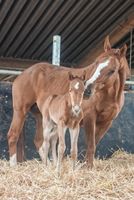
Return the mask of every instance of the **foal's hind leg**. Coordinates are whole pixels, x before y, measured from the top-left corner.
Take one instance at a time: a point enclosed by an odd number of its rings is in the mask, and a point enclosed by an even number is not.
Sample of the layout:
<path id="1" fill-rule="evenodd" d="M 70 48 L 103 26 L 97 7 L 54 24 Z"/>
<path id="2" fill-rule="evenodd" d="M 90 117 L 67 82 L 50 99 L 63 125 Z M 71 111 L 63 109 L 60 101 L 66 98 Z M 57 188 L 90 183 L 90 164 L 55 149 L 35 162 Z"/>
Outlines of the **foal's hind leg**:
<path id="1" fill-rule="evenodd" d="M 18 110 L 14 110 L 13 117 L 10 127 L 9 131 L 8 132 L 8 142 L 9 148 L 10 162 L 10 166 L 13 166 L 17 164 L 17 155 L 16 157 L 17 145 L 18 139 L 20 135 L 24 122 L 26 113 L 22 112 L 24 111 Z"/>
<path id="2" fill-rule="evenodd" d="M 53 127 L 53 123 L 52 125 L 51 121 L 48 121 L 43 119 L 43 136 L 44 140 L 41 149 L 43 151 L 39 151 L 39 153 L 46 167 L 48 163 L 48 155 L 50 144 L 50 137 L 51 131 Z"/>

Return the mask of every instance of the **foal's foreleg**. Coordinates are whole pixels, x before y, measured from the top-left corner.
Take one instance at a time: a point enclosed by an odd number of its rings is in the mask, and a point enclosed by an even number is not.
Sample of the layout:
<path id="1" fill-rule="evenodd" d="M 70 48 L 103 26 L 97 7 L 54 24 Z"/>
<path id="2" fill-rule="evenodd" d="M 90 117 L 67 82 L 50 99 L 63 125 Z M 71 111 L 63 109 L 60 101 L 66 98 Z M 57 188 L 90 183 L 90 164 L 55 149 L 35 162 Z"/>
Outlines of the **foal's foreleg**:
<path id="1" fill-rule="evenodd" d="M 19 137 L 24 123 L 25 115 L 23 112 L 23 111 L 14 110 L 13 117 L 10 127 L 9 131 L 8 132 L 8 140 L 9 150 L 10 162 L 10 166 L 15 166 L 17 163 L 17 158 L 16 154 L 17 148 L 17 142 Z"/>
<path id="2" fill-rule="evenodd" d="M 96 129 L 94 117 L 86 117 L 84 120 L 84 126 L 86 134 L 87 147 L 86 158 L 87 162 L 87 166 L 92 168 L 93 166 L 93 162 L 96 148 L 95 139 L 95 129 Z"/>
<path id="3" fill-rule="evenodd" d="M 50 139 L 50 144 L 52 152 L 52 156 L 54 165 L 55 167 L 57 163 L 57 157 L 56 146 L 58 139 L 58 135 L 57 128 L 55 128 L 51 134 Z"/>
<path id="4" fill-rule="evenodd" d="M 59 140 L 58 151 L 58 155 L 57 170 L 59 176 L 60 174 L 61 168 L 61 164 L 63 156 L 65 149 L 65 138 L 66 128 L 64 124 L 65 123 L 60 122 L 58 125 L 58 132 Z"/>
<path id="5" fill-rule="evenodd" d="M 78 148 L 77 145 L 78 147 L 78 143 L 79 129 L 80 131 L 79 125 L 74 129 L 69 129 L 70 133 L 71 141 L 71 156 L 73 163 L 73 171 L 75 168 L 76 161 L 77 159 Z"/>

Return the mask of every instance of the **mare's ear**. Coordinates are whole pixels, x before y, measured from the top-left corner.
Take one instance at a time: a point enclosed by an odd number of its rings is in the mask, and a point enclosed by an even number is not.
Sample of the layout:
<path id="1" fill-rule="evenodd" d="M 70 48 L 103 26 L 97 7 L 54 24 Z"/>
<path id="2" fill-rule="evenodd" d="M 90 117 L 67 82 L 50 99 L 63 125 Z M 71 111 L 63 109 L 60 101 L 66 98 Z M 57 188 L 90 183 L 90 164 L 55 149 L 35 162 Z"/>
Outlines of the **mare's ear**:
<path id="1" fill-rule="evenodd" d="M 73 80 L 74 78 L 74 77 L 70 71 L 68 72 L 69 80 Z"/>
<path id="2" fill-rule="evenodd" d="M 127 49 L 127 45 L 125 43 L 122 48 L 120 50 L 120 55 L 122 56 L 126 56 Z"/>
<path id="3" fill-rule="evenodd" d="M 105 38 L 104 45 L 104 51 L 106 52 L 110 50 L 111 50 L 111 45 L 109 39 L 109 35 Z"/>
<path id="4" fill-rule="evenodd" d="M 86 71 L 84 69 L 82 76 L 81 77 L 82 81 L 85 81 L 86 77 Z"/>

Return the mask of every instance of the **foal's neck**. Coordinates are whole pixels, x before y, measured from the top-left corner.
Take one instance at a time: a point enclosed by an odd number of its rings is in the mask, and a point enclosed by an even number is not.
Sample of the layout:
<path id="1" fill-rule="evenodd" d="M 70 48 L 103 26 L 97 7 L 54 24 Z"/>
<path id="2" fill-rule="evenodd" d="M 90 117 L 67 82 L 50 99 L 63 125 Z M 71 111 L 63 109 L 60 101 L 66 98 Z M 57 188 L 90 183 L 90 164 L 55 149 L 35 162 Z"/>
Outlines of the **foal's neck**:
<path id="1" fill-rule="evenodd" d="M 64 96 L 66 103 L 69 109 L 70 108 L 72 107 L 71 101 L 71 98 L 69 94 L 70 93 L 66 93 Z"/>

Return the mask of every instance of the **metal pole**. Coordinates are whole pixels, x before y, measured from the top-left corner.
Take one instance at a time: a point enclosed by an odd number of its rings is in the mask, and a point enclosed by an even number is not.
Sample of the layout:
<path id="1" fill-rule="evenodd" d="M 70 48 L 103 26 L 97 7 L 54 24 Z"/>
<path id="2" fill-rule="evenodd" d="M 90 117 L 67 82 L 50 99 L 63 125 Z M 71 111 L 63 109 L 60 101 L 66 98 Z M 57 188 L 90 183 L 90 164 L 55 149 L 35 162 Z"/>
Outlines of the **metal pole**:
<path id="1" fill-rule="evenodd" d="M 131 29 L 130 34 L 130 55 L 129 62 L 130 70 L 131 72 L 132 64 L 132 44 L 133 40 L 132 42 L 133 38 L 132 39 L 133 35 L 132 37 L 133 31 L 133 29 Z"/>
<path id="2" fill-rule="evenodd" d="M 61 37 L 59 35 L 55 35 L 54 37 L 53 35 L 53 47 L 52 60 L 52 64 L 57 65 L 59 66 L 60 64 L 60 51 Z"/>
<path id="3" fill-rule="evenodd" d="M 8 70 L 0 69 L 0 74 L 4 74 L 15 75 L 19 75 L 23 72 L 22 71 Z"/>

